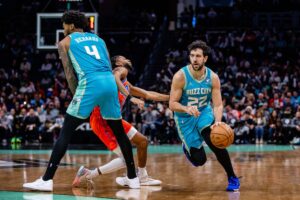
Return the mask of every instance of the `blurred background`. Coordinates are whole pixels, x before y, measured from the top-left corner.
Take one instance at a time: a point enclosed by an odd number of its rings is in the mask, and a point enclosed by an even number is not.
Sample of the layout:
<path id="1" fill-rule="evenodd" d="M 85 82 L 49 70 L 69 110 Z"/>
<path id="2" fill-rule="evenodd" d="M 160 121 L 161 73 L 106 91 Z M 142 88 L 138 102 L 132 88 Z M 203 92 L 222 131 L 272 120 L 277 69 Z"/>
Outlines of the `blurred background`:
<path id="1" fill-rule="evenodd" d="M 68 87 L 55 44 L 63 38 L 60 16 L 65 10 L 74 9 L 90 14 L 88 28 L 106 41 L 111 56 L 122 54 L 132 60 L 134 71 L 129 74 L 129 81 L 133 84 L 145 89 L 169 94 L 171 81 L 174 73 L 188 63 L 187 45 L 197 39 L 205 40 L 212 49 L 207 65 L 219 75 L 221 82 L 224 107 L 223 120 L 235 129 L 235 144 L 300 144 L 300 31 L 300 0 L 160 0 L 143 1 L 123 0 L 26 0 L 22 1 L 12 0 L 8 1 L 0 0 L 0 146 L 18 148 L 21 144 L 28 145 L 53 144 L 58 137 L 66 109 L 72 97 Z M 179 141 L 172 113 L 166 103 L 156 103 L 147 101 L 145 109 L 141 110 L 134 106 L 127 105 L 123 115 L 130 122 L 136 126 L 138 130 L 148 137 L 151 144 L 177 144 Z M 91 131 L 89 123 L 84 123 L 77 128 L 71 143 L 101 144 Z"/>

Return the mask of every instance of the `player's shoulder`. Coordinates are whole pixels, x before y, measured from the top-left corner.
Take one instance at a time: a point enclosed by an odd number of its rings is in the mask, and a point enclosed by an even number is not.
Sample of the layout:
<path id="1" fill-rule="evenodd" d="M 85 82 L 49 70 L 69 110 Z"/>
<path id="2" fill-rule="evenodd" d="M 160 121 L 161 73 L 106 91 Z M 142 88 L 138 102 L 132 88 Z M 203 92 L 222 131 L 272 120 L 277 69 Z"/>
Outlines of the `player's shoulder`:
<path id="1" fill-rule="evenodd" d="M 181 69 L 175 73 L 173 78 L 172 83 L 174 86 L 175 87 L 180 88 L 184 88 L 185 83 L 186 79 L 185 81 L 185 75 L 183 70 Z"/>
<path id="2" fill-rule="evenodd" d="M 220 85 L 220 80 L 218 74 L 214 72 L 214 71 L 207 67 L 208 70 L 210 70 L 210 75 L 212 83 L 212 86 L 215 87 L 219 87 Z"/>
<path id="3" fill-rule="evenodd" d="M 214 79 L 219 79 L 219 75 L 218 77 L 217 72 L 216 74 L 213 70 L 206 66 L 206 68 L 209 72 L 210 70 L 211 78 Z"/>
<path id="4" fill-rule="evenodd" d="M 65 38 L 61 40 L 58 44 L 58 46 L 62 46 L 60 47 L 65 46 L 69 46 L 71 38 L 68 36 L 65 37 Z"/>
<path id="5" fill-rule="evenodd" d="M 184 81 L 185 79 L 184 71 L 181 69 L 177 71 L 174 75 L 173 80 L 180 81 Z"/>

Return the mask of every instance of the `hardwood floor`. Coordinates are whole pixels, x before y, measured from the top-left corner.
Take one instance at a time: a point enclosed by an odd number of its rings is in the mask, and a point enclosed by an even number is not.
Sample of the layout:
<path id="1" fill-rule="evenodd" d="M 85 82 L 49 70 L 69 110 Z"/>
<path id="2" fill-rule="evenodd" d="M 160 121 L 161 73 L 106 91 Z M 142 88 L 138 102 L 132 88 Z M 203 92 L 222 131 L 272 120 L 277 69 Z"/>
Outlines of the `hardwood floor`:
<path id="1" fill-rule="evenodd" d="M 230 193 L 225 191 L 227 184 L 226 176 L 224 171 L 212 153 L 208 153 L 208 162 L 202 167 L 196 168 L 191 165 L 182 153 L 150 152 L 148 159 L 147 169 L 150 176 L 163 182 L 162 186 L 143 187 L 139 190 L 129 189 L 118 186 L 115 182 L 116 176 L 122 176 L 125 170 L 97 177 L 94 181 L 95 185 L 94 189 L 78 188 L 72 188 L 71 185 L 75 174 L 79 167 L 83 165 L 93 168 L 107 162 L 116 156 L 112 154 L 108 153 L 98 155 L 94 153 L 89 154 L 89 150 L 79 154 L 75 153 L 68 153 L 62 161 L 63 166 L 59 167 L 54 179 L 54 193 L 32 193 L 22 188 L 23 182 L 33 181 L 44 173 L 47 162 L 49 158 L 49 152 L 34 153 L 27 151 L 16 153 L 0 153 L 0 191 L 0 199 L 5 199 L 8 194 L 4 195 L 3 191 L 13 191 L 23 192 L 23 199 L 40 199 L 44 200 L 53 199 L 60 199 L 59 194 L 74 196 L 74 199 L 88 199 L 84 197 L 96 197 L 92 199 L 101 199 L 105 198 L 116 199 L 161 200 L 169 199 L 174 200 L 180 199 L 190 200 L 195 199 L 230 200 L 248 200 L 259 199 L 272 200 L 289 199 L 293 200 L 300 199 L 300 149 L 286 151 L 276 151 L 266 152 L 258 150 L 253 152 L 246 152 L 242 151 L 230 153 L 235 171 L 238 176 L 242 176 L 240 193 Z M 172 148 L 180 148 L 178 145 Z"/>

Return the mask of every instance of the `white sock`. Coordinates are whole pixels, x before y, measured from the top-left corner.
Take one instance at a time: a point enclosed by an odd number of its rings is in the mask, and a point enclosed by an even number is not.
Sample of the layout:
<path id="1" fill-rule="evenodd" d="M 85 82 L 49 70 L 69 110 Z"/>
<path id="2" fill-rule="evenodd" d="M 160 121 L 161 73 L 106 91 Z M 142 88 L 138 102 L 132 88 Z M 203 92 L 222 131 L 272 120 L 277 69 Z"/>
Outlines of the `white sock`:
<path id="1" fill-rule="evenodd" d="M 95 169 L 91 171 L 91 174 L 86 177 L 89 179 L 91 179 L 96 177 L 100 175 L 98 171 L 100 171 L 102 175 L 103 174 L 107 174 L 118 170 L 126 167 L 126 165 L 123 159 L 121 158 L 115 158 L 106 164 Z"/>
<path id="2" fill-rule="evenodd" d="M 142 168 L 138 167 L 138 173 L 140 177 L 148 176 L 147 172 L 146 167 Z"/>

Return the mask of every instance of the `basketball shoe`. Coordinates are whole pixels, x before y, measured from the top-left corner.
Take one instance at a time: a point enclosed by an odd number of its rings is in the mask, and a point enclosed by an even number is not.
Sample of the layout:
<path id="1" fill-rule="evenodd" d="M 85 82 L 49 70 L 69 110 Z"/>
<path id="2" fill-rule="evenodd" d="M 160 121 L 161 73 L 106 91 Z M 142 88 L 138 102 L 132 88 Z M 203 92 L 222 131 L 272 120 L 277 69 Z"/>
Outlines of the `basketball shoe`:
<path id="1" fill-rule="evenodd" d="M 148 174 L 144 175 L 139 175 L 138 173 L 138 176 L 140 183 L 141 186 L 152 186 L 161 185 L 162 182 L 159 180 L 154 179 L 147 175 Z"/>
<path id="2" fill-rule="evenodd" d="M 235 177 L 230 177 L 228 180 L 228 185 L 226 189 L 226 191 L 239 191 L 240 185 L 240 183 L 239 178 Z"/>
<path id="3" fill-rule="evenodd" d="M 72 184 L 73 187 L 87 187 L 92 186 L 92 188 L 94 184 L 91 178 L 90 180 L 87 176 L 91 174 L 91 170 L 88 169 L 83 166 L 81 166 L 77 172 Z"/>
<path id="4" fill-rule="evenodd" d="M 130 179 L 126 176 L 124 177 L 117 177 L 116 179 L 116 183 L 122 186 L 127 186 L 132 189 L 139 189 L 140 187 L 140 182 L 138 177 L 136 177 L 132 179 Z"/>
<path id="5" fill-rule="evenodd" d="M 44 181 L 41 176 L 40 178 L 33 182 L 29 183 L 25 183 L 23 184 L 23 188 L 30 189 L 30 190 L 47 191 L 53 191 L 53 180 L 51 179 L 47 181 Z"/>

